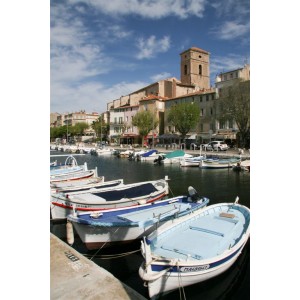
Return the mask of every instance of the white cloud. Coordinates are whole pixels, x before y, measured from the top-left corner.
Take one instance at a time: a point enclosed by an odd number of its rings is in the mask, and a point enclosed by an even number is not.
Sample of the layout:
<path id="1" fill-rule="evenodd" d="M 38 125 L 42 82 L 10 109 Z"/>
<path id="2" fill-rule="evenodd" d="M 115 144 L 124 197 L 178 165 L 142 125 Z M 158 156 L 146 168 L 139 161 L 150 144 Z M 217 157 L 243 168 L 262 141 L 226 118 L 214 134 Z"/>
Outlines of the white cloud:
<path id="1" fill-rule="evenodd" d="M 171 77 L 171 74 L 167 72 L 165 72 L 151 76 L 151 80 L 154 82 L 156 82 L 163 79 L 167 79 L 167 78 Z"/>
<path id="2" fill-rule="evenodd" d="M 227 21 L 219 27 L 218 28 L 214 28 L 211 32 L 212 33 L 219 39 L 228 40 L 235 39 L 235 38 L 243 36 L 249 32 L 249 23 L 247 24 L 243 24 L 231 21 Z"/>
<path id="3" fill-rule="evenodd" d="M 231 54 L 231 55 L 224 57 L 216 56 L 211 59 L 210 69 L 211 77 L 214 77 L 213 80 L 217 74 L 221 72 L 228 72 L 228 71 L 240 68 L 244 66 L 245 62 L 250 63 L 249 61 L 249 57 L 241 56 L 242 55 Z"/>
<path id="4" fill-rule="evenodd" d="M 60 101 L 55 101 L 51 102 L 51 112 L 58 112 L 62 113 L 67 111 L 72 112 L 78 111 L 82 109 L 88 112 L 96 111 L 98 112 L 102 112 L 106 111 L 108 102 L 117 99 L 122 95 L 126 95 L 143 87 L 150 83 L 145 82 L 137 81 L 132 83 L 122 82 L 117 84 L 113 86 L 108 87 L 98 82 L 83 83 L 74 87 L 68 86 L 59 82 L 55 82 L 53 87 L 51 90 L 51 98 L 62 100 Z"/>
<path id="5" fill-rule="evenodd" d="M 176 16 L 182 19 L 192 16 L 202 17 L 207 0 L 139 0 L 108 0 L 89 0 L 88 3 L 103 13 L 113 16 L 120 16 L 132 14 L 138 15 L 150 19 L 157 19 L 169 16 Z M 69 0 L 70 3 L 77 3 L 82 2 L 82 0 Z"/>
<path id="6" fill-rule="evenodd" d="M 150 58 L 155 57 L 157 53 L 159 53 L 166 52 L 170 47 L 170 37 L 166 36 L 159 40 L 153 35 L 148 38 L 149 39 L 139 38 L 137 42 L 137 46 L 139 50 L 139 54 L 138 52 L 137 57 L 139 59 Z"/>

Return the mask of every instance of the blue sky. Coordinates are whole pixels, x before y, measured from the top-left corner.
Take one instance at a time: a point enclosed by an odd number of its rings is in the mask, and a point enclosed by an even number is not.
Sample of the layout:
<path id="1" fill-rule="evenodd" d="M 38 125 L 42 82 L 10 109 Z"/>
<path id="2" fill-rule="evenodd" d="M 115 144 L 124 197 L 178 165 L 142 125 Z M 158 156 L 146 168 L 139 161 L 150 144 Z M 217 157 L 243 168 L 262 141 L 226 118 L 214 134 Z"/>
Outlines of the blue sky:
<path id="1" fill-rule="evenodd" d="M 125 0 L 86 0 L 82 1 L 72 0 L 51 0 L 50 13 L 50 33 L 51 43 L 50 52 L 51 58 L 50 62 L 51 86 L 50 111 L 60 113 L 77 111 L 83 109 L 87 112 L 97 111 L 102 112 L 106 111 L 106 104 L 111 101 L 161 79 L 172 77 L 180 78 L 180 53 L 191 47 L 198 47 L 210 52 L 210 61 L 211 85 L 214 86 L 216 73 L 242 67 L 246 61 L 250 64 L 250 0 Z"/>

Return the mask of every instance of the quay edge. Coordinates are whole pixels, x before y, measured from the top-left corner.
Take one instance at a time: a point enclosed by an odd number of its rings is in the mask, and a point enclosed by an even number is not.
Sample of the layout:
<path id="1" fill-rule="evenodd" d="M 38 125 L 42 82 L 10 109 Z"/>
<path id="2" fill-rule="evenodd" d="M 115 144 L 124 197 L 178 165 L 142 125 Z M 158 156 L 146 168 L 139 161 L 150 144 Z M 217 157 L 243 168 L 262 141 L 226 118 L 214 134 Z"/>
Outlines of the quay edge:
<path id="1" fill-rule="evenodd" d="M 50 232 L 50 299 L 53 300 L 58 299 L 62 300 L 71 299 L 105 299 L 124 300 L 128 299 L 135 300 L 146 300 L 146 298 L 139 294 L 128 286 L 121 282 L 110 273 L 85 257 L 81 254 L 54 235 Z"/>

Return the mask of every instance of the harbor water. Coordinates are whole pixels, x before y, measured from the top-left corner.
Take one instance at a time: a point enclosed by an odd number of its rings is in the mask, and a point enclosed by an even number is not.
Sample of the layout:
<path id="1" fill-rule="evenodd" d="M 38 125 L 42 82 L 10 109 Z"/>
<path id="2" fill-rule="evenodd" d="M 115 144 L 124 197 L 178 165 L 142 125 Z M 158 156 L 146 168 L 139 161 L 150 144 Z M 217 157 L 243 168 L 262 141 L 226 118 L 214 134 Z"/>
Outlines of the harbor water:
<path id="1" fill-rule="evenodd" d="M 125 184 L 143 181 L 162 179 L 168 176 L 169 180 L 169 197 L 187 194 L 188 186 L 194 187 L 200 196 L 204 196 L 210 199 L 210 204 L 225 202 L 234 202 L 238 195 L 239 203 L 250 208 L 250 172 L 235 172 L 231 169 L 201 169 L 197 167 L 182 167 L 178 164 L 162 165 L 157 165 L 152 162 L 131 161 L 126 158 L 119 158 L 113 155 L 99 156 L 88 154 L 75 157 L 79 165 L 86 162 L 89 169 L 97 168 L 98 176 L 105 176 L 105 181 L 123 179 Z M 250 239 L 234 265 L 226 272 L 210 280 L 177 290 L 160 297 L 160 299 L 203 299 L 207 300 L 222 299 L 246 300 L 250 298 Z M 88 251 L 82 243 L 78 236 L 75 236 L 75 241 L 72 247 L 111 273 L 117 278 L 148 299 L 148 292 L 138 274 L 138 270 L 143 260 L 140 250 L 140 242 L 100 250 Z M 66 228 L 65 223 L 59 224 L 50 223 L 50 231 L 66 242 Z M 51 161 L 57 160 L 58 163 L 64 163 L 67 157 L 52 157 Z M 52 151 L 51 155 L 66 154 L 59 151 Z"/>

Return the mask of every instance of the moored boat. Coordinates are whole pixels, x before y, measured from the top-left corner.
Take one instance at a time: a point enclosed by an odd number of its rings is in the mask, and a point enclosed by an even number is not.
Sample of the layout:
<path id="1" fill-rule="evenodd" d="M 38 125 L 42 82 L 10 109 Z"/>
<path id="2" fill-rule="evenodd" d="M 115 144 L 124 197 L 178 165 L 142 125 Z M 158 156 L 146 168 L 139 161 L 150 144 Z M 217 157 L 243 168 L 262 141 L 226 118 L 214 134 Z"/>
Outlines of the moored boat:
<path id="1" fill-rule="evenodd" d="M 199 167 L 200 164 L 202 160 L 206 158 L 206 156 L 200 155 L 198 156 L 197 156 L 190 158 L 185 158 L 181 160 L 180 161 L 180 166 L 183 167 Z"/>
<path id="2" fill-rule="evenodd" d="M 190 154 L 185 153 L 185 151 L 181 150 L 176 150 L 169 153 L 163 155 L 159 155 L 157 159 L 154 160 L 154 163 L 161 164 L 176 164 L 180 162 L 180 160 L 187 158 L 190 158 L 194 157 Z"/>
<path id="3" fill-rule="evenodd" d="M 75 183 L 72 185 L 67 185 L 63 187 L 55 187 L 55 185 L 54 184 L 51 190 L 52 193 L 71 193 L 84 191 L 88 191 L 88 192 L 99 189 L 100 188 L 108 188 L 120 186 L 124 184 L 123 179 L 119 179 L 110 181 L 104 181 L 104 176 L 100 177 L 95 178 L 95 177 L 72 181 L 71 182 Z M 76 184 L 77 181 L 82 181 L 90 179 L 94 178 L 99 180 L 95 182 L 84 182 L 77 185 Z"/>
<path id="4" fill-rule="evenodd" d="M 67 215 L 71 213 L 75 206 L 78 212 L 97 211 L 139 205 L 156 201 L 168 195 L 169 191 L 167 178 L 158 180 L 141 182 L 129 184 L 125 184 L 119 187 L 115 187 L 100 189 L 95 189 L 91 192 L 59 193 L 51 194 L 50 208 L 51 208 L 52 219 L 62 219 L 67 217 Z"/>
<path id="5" fill-rule="evenodd" d="M 239 158 L 208 158 L 206 159 L 201 160 L 199 167 L 203 168 L 204 169 L 217 169 L 232 168 L 232 166 L 236 164 L 242 160 Z"/>
<path id="6" fill-rule="evenodd" d="M 138 206 L 111 210 L 100 212 L 78 214 L 75 211 L 67 217 L 68 222 L 71 222 L 82 241 L 89 250 L 101 248 L 121 243 L 126 243 L 135 241 L 152 232 L 158 227 L 172 222 L 176 219 L 186 215 L 191 214 L 207 205 L 210 200 L 202 196 L 193 200 L 188 196 L 179 196 L 176 197 Z"/>
<path id="7" fill-rule="evenodd" d="M 50 175 L 50 184 L 52 183 L 59 182 L 76 180 L 85 179 L 83 178 L 97 177 L 97 168 L 96 168 L 92 170 L 77 170 L 73 172 L 67 172 L 66 174 Z"/>
<path id="8" fill-rule="evenodd" d="M 238 197 L 235 203 L 221 203 L 208 206 L 198 212 L 190 216 L 184 217 L 177 222 L 164 228 L 160 227 L 141 242 L 141 249 L 144 260 L 139 269 L 139 274 L 148 287 L 149 298 L 151 298 L 157 295 L 169 292 L 178 288 L 187 286 L 210 279 L 224 272 L 232 266 L 242 251 L 250 235 L 250 209 L 237 203 Z"/>

